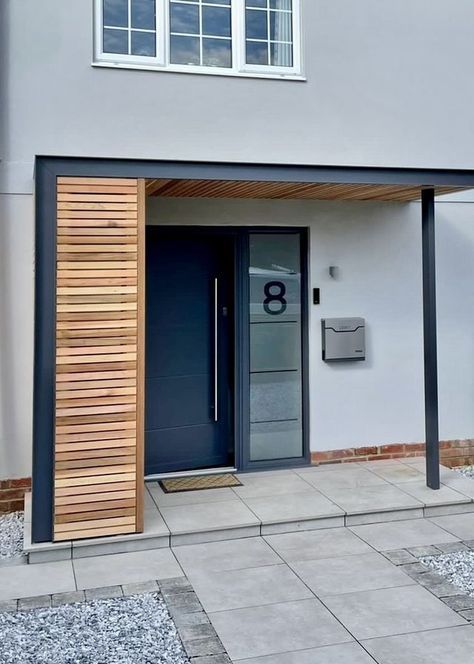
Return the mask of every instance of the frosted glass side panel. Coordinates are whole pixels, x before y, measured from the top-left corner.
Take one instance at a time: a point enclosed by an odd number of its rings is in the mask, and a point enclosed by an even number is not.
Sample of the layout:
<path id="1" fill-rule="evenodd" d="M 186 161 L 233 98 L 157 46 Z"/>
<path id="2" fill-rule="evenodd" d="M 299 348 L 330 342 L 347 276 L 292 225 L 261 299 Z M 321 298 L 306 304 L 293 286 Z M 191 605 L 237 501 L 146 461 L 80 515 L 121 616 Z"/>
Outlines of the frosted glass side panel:
<path id="1" fill-rule="evenodd" d="M 301 335 L 301 277 L 300 238 L 298 234 L 250 234 L 250 266 L 249 270 L 250 288 L 250 461 L 296 458 L 303 456 L 302 408 Z"/>

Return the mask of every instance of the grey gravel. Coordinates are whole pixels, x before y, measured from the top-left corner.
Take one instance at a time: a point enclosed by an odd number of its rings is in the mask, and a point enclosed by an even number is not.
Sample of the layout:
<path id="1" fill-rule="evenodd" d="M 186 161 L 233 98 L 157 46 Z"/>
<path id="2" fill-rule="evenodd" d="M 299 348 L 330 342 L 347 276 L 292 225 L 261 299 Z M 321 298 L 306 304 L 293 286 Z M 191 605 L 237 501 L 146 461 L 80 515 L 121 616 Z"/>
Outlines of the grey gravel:
<path id="1" fill-rule="evenodd" d="M 5 664 L 103 664 L 190 664 L 184 650 L 175 626 L 159 593 L 149 593 L 141 595 L 66 605 L 55 608 L 30 610 L 13 613 L 0 613 L 0 663 Z"/>
<path id="2" fill-rule="evenodd" d="M 455 471 L 459 473 L 465 477 L 470 479 L 474 479 L 474 465 L 469 465 L 471 466 L 466 466 L 458 467 L 454 468 Z"/>
<path id="3" fill-rule="evenodd" d="M 474 597 L 474 551 L 458 551 L 458 552 L 422 558 L 421 561 L 424 565 L 472 597 Z"/>
<path id="4" fill-rule="evenodd" d="M 8 559 L 17 558 L 21 557 L 23 552 L 23 527 L 24 521 L 23 512 L 15 512 L 0 516 L 0 563 Z"/>

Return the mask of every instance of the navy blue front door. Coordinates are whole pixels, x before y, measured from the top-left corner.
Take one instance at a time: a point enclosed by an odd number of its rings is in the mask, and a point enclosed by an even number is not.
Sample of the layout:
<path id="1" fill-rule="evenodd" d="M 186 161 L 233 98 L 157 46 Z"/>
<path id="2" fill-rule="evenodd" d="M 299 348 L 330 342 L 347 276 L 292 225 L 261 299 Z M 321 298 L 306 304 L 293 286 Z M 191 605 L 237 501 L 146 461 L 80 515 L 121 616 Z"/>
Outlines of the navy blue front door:
<path id="1" fill-rule="evenodd" d="M 146 373 L 145 470 L 147 475 L 158 473 L 233 465 L 233 352 L 234 250 L 232 237 L 208 232 L 197 232 L 185 227 L 177 229 L 148 226 L 146 240 Z"/>

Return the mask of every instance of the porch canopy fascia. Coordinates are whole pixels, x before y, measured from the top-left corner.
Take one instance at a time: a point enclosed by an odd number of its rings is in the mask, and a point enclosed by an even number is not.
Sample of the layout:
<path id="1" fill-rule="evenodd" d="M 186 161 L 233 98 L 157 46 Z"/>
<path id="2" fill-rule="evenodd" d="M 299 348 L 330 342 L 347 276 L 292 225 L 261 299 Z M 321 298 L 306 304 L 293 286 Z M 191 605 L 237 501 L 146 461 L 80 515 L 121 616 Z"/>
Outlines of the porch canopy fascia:
<path id="1" fill-rule="evenodd" d="M 49 541 L 51 532 L 52 490 L 54 482 L 54 412 L 55 378 L 54 373 L 55 343 L 56 217 L 56 190 L 58 177 L 93 177 L 138 178 L 147 180 L 147 194 L 154 196 L 292 199 L 407 202 L 421 201 L 422 219 L 425 397 L 427 484 L 435 490 L 440 487 L 438 417 L 436 318 L 435 223 L 434 197 L 474 188 L 474 170 L 294 165 L 155 160 L 106 159 L 78 157 L 37 156 L 35 164 L 36 234 L 34 398 L 33 413 L 33 541 Z"/>

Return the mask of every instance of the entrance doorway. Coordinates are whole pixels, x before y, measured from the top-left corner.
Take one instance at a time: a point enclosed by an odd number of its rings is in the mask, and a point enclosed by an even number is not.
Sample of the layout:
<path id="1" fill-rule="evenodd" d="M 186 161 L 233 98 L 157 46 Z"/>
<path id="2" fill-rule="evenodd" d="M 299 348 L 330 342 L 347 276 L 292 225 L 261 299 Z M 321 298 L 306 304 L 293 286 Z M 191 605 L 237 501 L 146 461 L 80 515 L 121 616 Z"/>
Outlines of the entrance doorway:
<path id="1" fill-rule="evenodd" d="M 148 225 L 146 233 L 146 353 L 145 470 L 146 475 L 234 465 L 234 270 L 235 242 L 232 236 L 209 231 L 194 231 L 188 228 L 171 228 Z"/>

